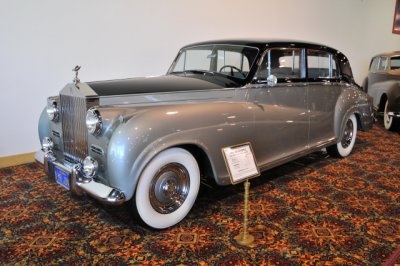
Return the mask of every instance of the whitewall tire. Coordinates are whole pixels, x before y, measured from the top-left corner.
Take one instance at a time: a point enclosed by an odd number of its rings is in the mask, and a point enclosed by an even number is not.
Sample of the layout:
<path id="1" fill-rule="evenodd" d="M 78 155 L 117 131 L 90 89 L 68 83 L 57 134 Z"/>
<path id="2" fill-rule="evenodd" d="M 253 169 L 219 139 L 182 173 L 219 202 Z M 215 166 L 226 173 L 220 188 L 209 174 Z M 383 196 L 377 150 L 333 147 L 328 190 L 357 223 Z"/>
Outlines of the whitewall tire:
<path id="1" fill-rule="evenodd" d="M 153 158 L 143 171 L 139 179 L 136 191 L 135 200 L 137 211 L 141 219 L 148 225 L 154 228 L 161 229 L 172 226 L 180 222 L 189 212 L 196 200 L 200 185 L 200 171 L 196 160 L 191 153 L 186 150 L 179 148 L 171 148 L 160 153 Z"/>
<path id="2" fill-rule="evenodd" d="M 391 116 L 389 116 L 388 108 L 388 104 L 389 102 L 387 98 L 385 104 L 384 108 L 384 112 L 383 121 L 385 129 L 388 130 L 394 131 L 395 130 L 398 128 L 398 121 L 395 117 Z"/>
<path id="3" fill-rule="evenodd" d="M 355 143 L 357 132 L 357 120 L 355 114 L 352 114 L 347 120 L 344 127 L 343 131 L 342 136 L 338 143 L 327 148 L 328 153 L 336 157 L 342 157 L 340 158 L 347 157 L 352 151 Z"/>

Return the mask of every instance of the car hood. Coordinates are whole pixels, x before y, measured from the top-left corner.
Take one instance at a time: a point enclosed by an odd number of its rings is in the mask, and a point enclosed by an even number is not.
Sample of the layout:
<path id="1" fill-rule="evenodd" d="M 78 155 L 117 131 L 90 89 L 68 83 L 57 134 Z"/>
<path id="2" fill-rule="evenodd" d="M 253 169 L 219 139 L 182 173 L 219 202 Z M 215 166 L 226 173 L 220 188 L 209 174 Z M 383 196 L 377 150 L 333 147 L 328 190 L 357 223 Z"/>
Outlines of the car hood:
<path id="1" fill-rule="evenodd" d="M 170 92 L 187 91 L 202 90 L 208 90 L 226 88 L 238 87 L 239 84 L 225 77 L 207 74 L 205 75 L 200 75 L 189 75 L 183 76 L 173 75 L 169 75 L 154 77 L 137 78 L 114 80 L 90 82 L 86 83 L 100 96 L 123 95 L 130 94 L 140 94 L 149 93 Z"/>

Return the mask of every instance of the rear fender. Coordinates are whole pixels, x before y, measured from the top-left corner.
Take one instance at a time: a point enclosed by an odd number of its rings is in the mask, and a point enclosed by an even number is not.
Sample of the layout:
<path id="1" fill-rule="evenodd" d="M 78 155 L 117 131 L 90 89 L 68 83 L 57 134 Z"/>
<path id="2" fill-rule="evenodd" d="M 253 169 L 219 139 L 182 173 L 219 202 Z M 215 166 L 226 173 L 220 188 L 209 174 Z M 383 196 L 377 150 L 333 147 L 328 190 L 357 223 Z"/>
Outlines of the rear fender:
<path id="1" fill-rule="evenodd" d="M 335 108 L 335 122 L 334 129 L 336 140 L 340 140 L 344 131 L 345 125 L 349 117 L 353 114 L 355 114 L 358 122 L 359 128 L 362 130 L 367 130 L 371 128 L 373 123 L 373 119 L 371 105 L 371 100 L 369 96 L 362 91 L 351 87 L 346 87 L 341 94 L 337 101 Z"/>

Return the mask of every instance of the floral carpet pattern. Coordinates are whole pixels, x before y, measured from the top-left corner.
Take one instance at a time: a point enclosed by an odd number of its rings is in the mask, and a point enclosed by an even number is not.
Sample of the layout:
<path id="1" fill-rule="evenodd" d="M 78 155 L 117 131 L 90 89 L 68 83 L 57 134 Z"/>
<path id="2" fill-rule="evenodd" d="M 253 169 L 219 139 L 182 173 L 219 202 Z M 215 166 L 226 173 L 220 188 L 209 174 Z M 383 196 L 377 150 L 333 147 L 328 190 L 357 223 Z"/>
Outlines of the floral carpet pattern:
<path id="1" fill-rule="evenodd" d="M 136 218 L 130 215 L 128 206 L 111 207 L 103 205 L 89 198 L 77 198 L 46 176 L 40 165 L 35 163 L 0 169 L 0 265 L 125 265 L 129 264 L 148 265 L 383 265 L 400 247 L 400 133 L 384 131 L 377 123 L 370 132 L 360 132 L 352 155 L 345 159 L 330 158 L 323 150 L 263 173 L 261 177 L 251 180 L 249 200 L 249 232 L 256 240 L 249 246 L 240 246 L 234 239 L 242 230 L 243 184 L 221 188 L 208 181 L 204 181 L 198 199 L 189 215 L 178 225 L 165 230 L 154 230 L 141 225 Z M 400 264 L 400 258 L 394 258 L 390 265 Z"/>

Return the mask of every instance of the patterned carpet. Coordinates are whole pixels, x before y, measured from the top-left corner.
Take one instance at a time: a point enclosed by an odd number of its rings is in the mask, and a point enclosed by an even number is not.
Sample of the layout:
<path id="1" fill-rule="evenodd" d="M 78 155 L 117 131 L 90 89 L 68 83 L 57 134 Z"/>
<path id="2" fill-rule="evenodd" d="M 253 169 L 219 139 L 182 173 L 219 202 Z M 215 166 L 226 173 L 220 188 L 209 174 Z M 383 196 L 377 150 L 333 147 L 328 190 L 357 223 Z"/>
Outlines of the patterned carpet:
<path id="1" fill-rule="evenodd" d="M 166 230 L 154 230 L 138 225 L 137 220 L 129 215 L 127 207 L 107 207 L 91 199 L 70 197 L 67 191 L 47 178 L 38 163 L 0 169 L 0 257 L 2 265 L 77 265 L 88 264 L 111 265 L 142 264 L 147 265 L 382 265 L 400 246 L 400 133 L 386 132 L 377 123 L 370 132 L 359 132 L 354 152 L 350 157 L 342 160 L 331 158 L 324 152 L 318 152 L 267 172 L 262 177 L 251 181 L 250 196 L 250 232 L 255 238 L 254 244 L 249 247 L 239 246 L 233 238 L 241 231 L 242 217 L 243 185 L 220 187 L 210 184 L 202 184 L 200 195 L 189 216 L 178 225 Z M 400 258 L 394 258 L 391 264 L 400 263 Z"/>

